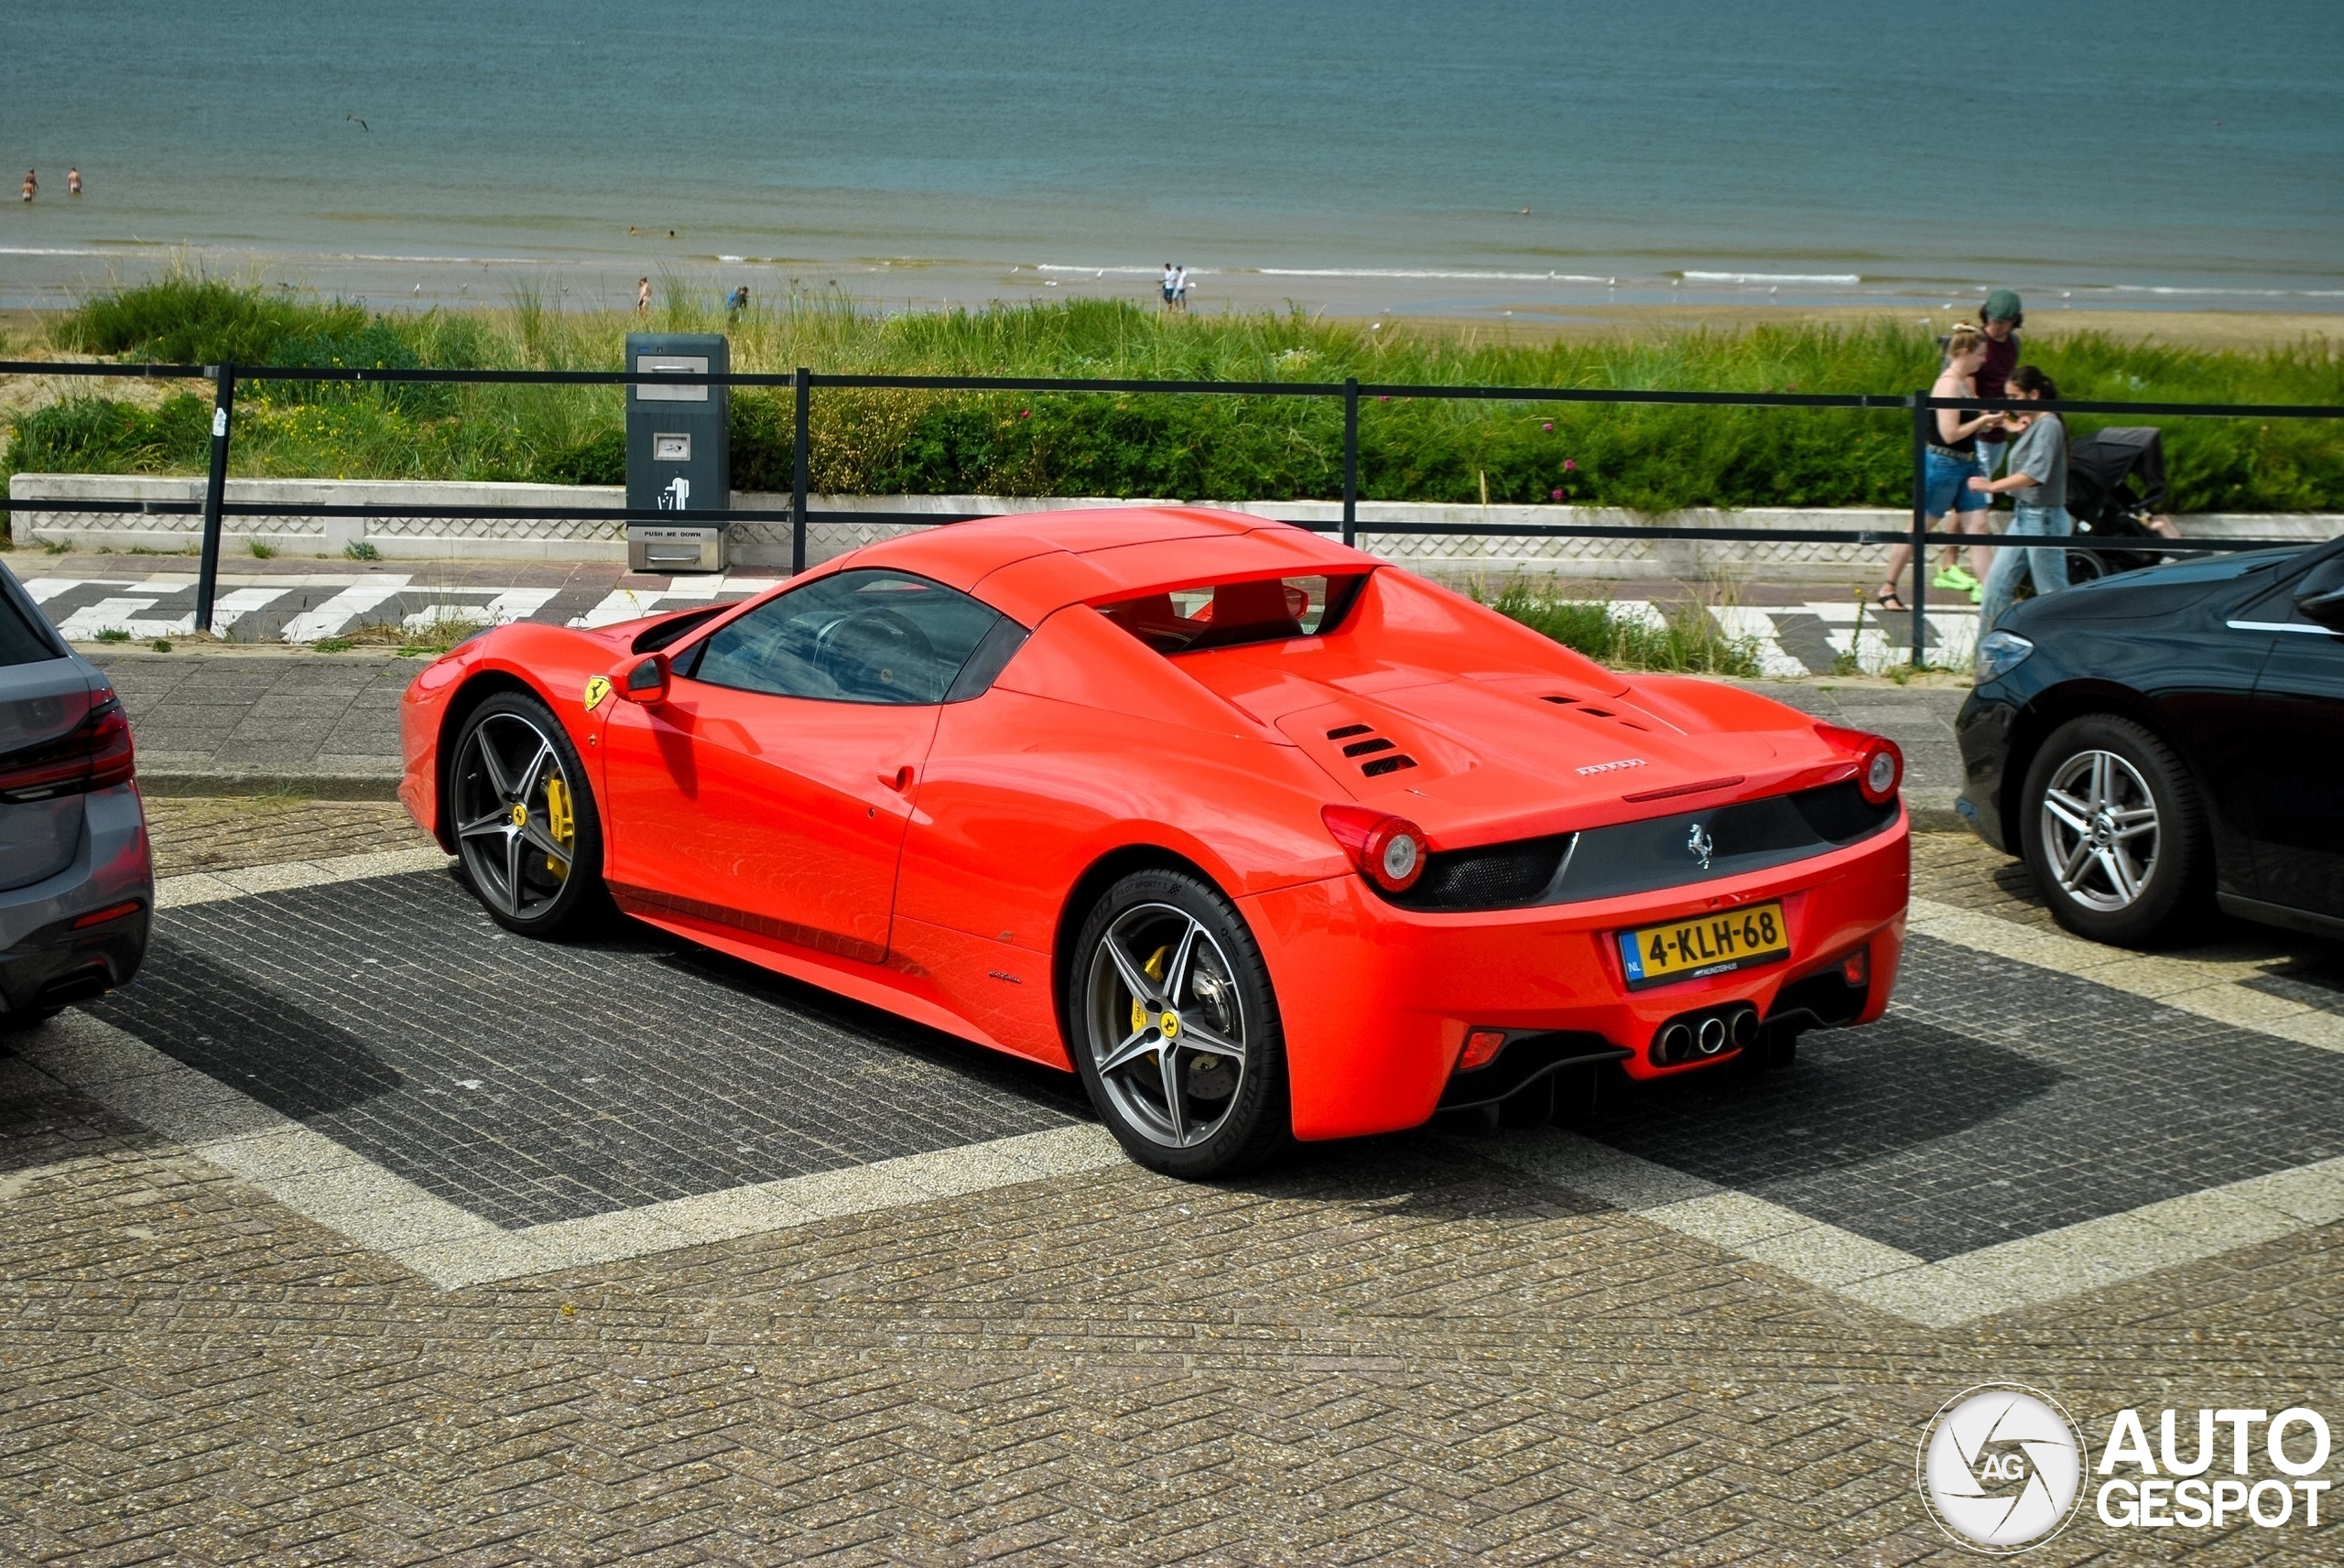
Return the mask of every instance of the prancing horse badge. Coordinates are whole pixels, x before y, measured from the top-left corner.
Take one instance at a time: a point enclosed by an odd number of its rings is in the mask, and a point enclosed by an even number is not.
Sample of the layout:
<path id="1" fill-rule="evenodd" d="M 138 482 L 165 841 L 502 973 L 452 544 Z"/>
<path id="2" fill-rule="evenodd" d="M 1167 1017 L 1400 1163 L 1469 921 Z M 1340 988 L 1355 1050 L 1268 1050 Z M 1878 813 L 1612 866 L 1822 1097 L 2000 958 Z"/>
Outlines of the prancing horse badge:
<path id="1" fill-rule="evenodd" d="M 1696 823 L 1691 827 L 1687 842 L 1687 849 L 1698 859 L 1700 869 L 1705 871 L 1710 870 L 1714 843 L 1712 837 L 1700 824 Z"/>
<path id="2" fill-rule="evenodd" d="M 613 684 L 606 676 L 598 675 L 588 679 L 583 693 L 583 705 L 586 711 L 591 713 L 596 710 L 611 693 Z"/>

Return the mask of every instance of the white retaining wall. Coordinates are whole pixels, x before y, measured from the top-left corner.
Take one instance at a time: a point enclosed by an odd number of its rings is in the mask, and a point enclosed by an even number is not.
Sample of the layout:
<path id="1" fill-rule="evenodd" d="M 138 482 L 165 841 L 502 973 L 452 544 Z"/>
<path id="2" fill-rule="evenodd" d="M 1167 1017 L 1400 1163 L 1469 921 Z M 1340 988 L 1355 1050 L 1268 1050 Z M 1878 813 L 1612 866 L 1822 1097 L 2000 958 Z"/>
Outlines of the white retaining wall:
<path id="1" fill-rule="evenodd" d="M 238 555 L 256 539 L 281 554 L 340 557 L 362 542 L 385 559 L 624 560 L 623 527 L 590 518 L 446 520 L 415 515 L 418 506 L 623 506 L 620 488 L 434 481 L 230 480 L 230 499 L 279 504 L 361 505 L 380 510 L 360 517 L 302 515 L 228 518 L 224 545 Z M 1874 580 L 1881 546 L 1809 543 L 1378 534 L 1370 521 L 1360 529 L 1364 548 L 1433 576 L 1499 578 L 1516 573 L 1593 579 L 1668 579 L 1698 584 L 1750 580 L 1844 588 Z M 9 482 L 16 539 L 90 548 L 176 552 L 193 548 L 201 536 L 197 515 L 101 514 L 74 508 L 75 500 L 200 502 L 201 478 L 17 473 Z M 1458 525 L 1545 524 L 1632 525 L 1644 523 L 1793 531 L 1821 529 L 1901 532 L 1909 527 L 1908 512 L 1868 509 L 1705 509 L 1650 517 L 1599 507 L 1431 505 L 1362 502 L 1365 517 Z M 1091 498 L 811 496 L 814 511 L 1006 513 L 1173 503 Z M 2185 535 L 2324 541 L 2344 531 L 2344 514 L 2215 514 L 2176 518 Z M 787 523 L 740 523 L 732 532 L 732 558 L 736 567 L 787 567 L 790 534 Z M 809 560 L 814 563 L 917 524 L 819 523 L 809 525 Z M 1205 504 L 1304 521 L 1340 521 L 1339 502 L 1302 501 Z M 744 492 L 734 498 L 740 509 L 787 509 L 787 495 Z"/>

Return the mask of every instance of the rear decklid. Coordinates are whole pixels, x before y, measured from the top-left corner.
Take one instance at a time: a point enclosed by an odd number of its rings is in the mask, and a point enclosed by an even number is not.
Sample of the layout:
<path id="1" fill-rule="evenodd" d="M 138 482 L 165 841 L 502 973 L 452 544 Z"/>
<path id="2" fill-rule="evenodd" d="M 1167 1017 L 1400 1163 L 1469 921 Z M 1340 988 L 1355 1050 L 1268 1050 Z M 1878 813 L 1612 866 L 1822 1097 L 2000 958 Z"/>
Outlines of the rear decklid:
<path id="1" fill-rule="evenodd" d="M 87 719 L 92 695 L 92 671 L 67 653 L 16 584 L 0 569 L 0 892 L 38 882 L 68 868 L 79 849 L 83 827 L 82 795 L 77 793 L 39 799 L 40 790 L 25 791 L 35 798 L 11 800 L 7 781 L 27 761 L 45 755 Z"/>

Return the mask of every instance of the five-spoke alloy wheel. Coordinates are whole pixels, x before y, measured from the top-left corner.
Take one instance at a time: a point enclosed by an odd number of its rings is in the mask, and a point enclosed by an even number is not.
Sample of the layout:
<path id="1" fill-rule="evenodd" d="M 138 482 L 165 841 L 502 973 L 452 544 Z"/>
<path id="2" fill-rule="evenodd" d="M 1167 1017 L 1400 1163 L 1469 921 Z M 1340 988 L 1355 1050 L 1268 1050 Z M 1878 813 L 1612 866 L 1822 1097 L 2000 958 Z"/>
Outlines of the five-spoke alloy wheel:
<path id="1" fill-rule="evenodd" d="M 1136 1161 L 1167 1173 L 1199 1178 L 1231 1173 L 1259 1163 L 1281 1148 L 1291 1131 L 1279 1017 L 1265 967 L 1239 914 L 1215 889 L 1186 872 L 1150 870 L 1126 876 L 1093 909 L 1076 946 L 1069 989 L 1076 1061 L 1094 1107 Z"/>
<path id="2" fill-rule="evenodd" d="M 598 816 L 575 750 L 556 718 L 532 697 L 501 692 L 483 702 L 467 719 L 450 758 L 447 803 L 465 876 L 492 917 L 511 931 L 550 936 L 568 927 L 600 897 L 601 849 Z"/>
<path id="3" fill-rule="evenodd" d="M 2152 944 L 2174 935 L 2206 903 L 2211 860 L 2198 794 L 2185 764 L 2164 741 L 2131 719 L 2097 714 L 2069 721 L 2050 736 L 2033 760 L 2021 805 L 2021 848 L 2055 918 L 2069 929 L 2098 940 L 2126 946 Z"/>

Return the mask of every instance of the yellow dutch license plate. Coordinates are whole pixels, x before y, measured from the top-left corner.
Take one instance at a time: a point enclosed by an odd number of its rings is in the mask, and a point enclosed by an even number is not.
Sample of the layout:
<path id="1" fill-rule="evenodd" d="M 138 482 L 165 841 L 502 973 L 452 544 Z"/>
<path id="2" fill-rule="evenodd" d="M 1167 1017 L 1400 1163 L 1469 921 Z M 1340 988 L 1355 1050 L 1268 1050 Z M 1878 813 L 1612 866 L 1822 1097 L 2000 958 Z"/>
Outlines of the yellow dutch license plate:
<path id="1" fill-rule="evenodd" d="M 1629 987 L 1634 989 L 1677 980 L 1713 976 L 1788 957 L 1790 947 L 1781 903 L 1771 902 L 1619 934 L 1618 940 Z"/>

